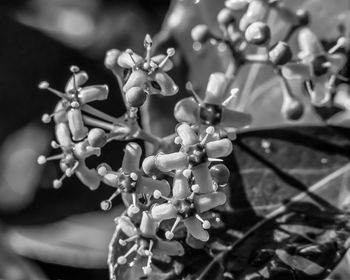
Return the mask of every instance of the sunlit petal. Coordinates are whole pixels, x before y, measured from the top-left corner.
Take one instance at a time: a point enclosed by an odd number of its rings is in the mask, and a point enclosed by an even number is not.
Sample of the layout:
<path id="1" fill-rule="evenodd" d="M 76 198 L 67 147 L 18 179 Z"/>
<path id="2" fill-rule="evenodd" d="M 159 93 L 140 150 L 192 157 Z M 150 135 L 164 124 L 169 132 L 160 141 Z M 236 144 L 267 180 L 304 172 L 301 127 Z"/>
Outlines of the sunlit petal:
<path id="1" fill-rule="evenodd" d="M 225 193 L 221 192 L 213 192 L 211 193 L 203 194 L 195 196 L 194 200 L 195 206 L 197 211 L 201 213 L 207 211 L 216 207 L 222 205 L 226 202 L 226 197 Z"/>
<path id="2" fill-rule="evenodd" d="M 201 222 L 194 217 L 189 217 L 191 218 L 188 218 L 183 221 L 185 226 L 190 234 L 197 239 L 201 240 L 202 241 L 208 241 L 209 239 L 209 235 L 207 231 L 203 229 Z"/>
<path id="3" fill-rule="evenodd" d="M 221 139 L 219 140 L 208 142 L 205 146 L 208 158 L 216 158 L 225 157 L 231 154 L 233 148 L 232 146 L 232 142 L 228 139 Z"/>
<path id="4" fill-rule="evenodd" d="M 97 85 L 93 86 L 90 86 L 82 88 L 78 96 L 81 103 L 81 104 L 85 104 L 94 101 L 99 100 L 103 100 L 107 99 L 108 95 L 108 86 L 106 85 Z"/>
<path id="5" fill-rule="evenodd" d="M 175 105 L 174 112 L 174 116 L 178 122 L 186 122 L 190 124 L 194 124 L 198 122 L 199 120 L 198 116 L 199 112 L 199 106 L 192 97 L 188 97 L 190 98 L 185 98 L 181 100 Z"/>
<path id="6" fill-rule="evenodd" d="M 151 215 L 153 219 L 157 221 L 161 221 L 171 219 L 176 218 L 177 214 L 177 208 L 170 203 L 166 203 L 164 204 L 156 205 L 152 207 L 151 211 Z"/>

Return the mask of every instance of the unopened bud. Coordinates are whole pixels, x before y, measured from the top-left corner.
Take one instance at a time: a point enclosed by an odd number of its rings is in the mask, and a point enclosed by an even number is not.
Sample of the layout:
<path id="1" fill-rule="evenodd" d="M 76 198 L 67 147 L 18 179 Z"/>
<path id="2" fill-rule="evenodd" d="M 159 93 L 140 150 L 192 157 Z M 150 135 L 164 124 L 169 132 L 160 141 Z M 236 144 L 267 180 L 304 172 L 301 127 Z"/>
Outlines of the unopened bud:
<path id="1" fill-rule="evenodd" d="M 292 58 L 292 52 L 289 46 L 286 42 L 279 41 L 269 52 L 269 60 L 275 65 L 283 65 L 289 62 Z"/>
<path id="2" fill-rule="evenodd" d="M 262 22 L 256 22 L 254 23 L 253 23 L 249 26 L 248 27 L 245 32 L 245 38 L 248 43 L 258 45 L 262 45 L 268 43 L 271 37 L 271 34 L 270 29 L 268 25 Z"/>

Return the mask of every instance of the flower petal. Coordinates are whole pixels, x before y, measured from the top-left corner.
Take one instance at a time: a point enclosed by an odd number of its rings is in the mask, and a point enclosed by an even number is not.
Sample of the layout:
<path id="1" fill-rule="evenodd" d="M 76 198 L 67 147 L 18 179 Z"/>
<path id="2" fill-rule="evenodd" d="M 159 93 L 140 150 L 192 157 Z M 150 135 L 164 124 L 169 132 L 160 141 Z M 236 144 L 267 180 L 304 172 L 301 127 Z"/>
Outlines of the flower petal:
<path id="1" fill-rule="evenodd" d="M 152 76 L 152 80 L 158 84 L 157 87 L 153 86 L 151 81 L 152 90 L 151 88 L 150 90 L 150 94 L 159 93 L 164 96 L 169 96 L 173 95 L 177 93 L 179 89 L 178 87 L 175 83 L 172 78 L 164 72 L 159 70 L 156 70 Z M 159 90 L 158 86 L 161 86 Z"/>
<path id="2" fill-rule="evenodd" d="M 312 91 L 310 92 L 309 92 L 311 100 L 311 103 L 315 106 L 323 106 L 330 101 L 331 96 L 330 91 L 327 86 L 328 80 L 327 74 L 314 79 L 313 82 L 314 87 Z"/>
<path id="3" fill-rule="evenodd" d="M 316 34 L 311 31 L 311 29 L 307 28 L 302 28 L 299 32 L 298 37 L 298 41 L 299 47 L 303 56 L 306 57 L 306 56 L 315 57 L 322 55 L 326 52 L 325 51 L 320 41 L 316 35 Z"/>
<path id="4" fill-rule="evenodd" d="M 174 115 L 175 119 L 179 122 L 185 122 L 190 124 L 194 124 L 199 122 L 198 113 L 199 115 L 199 106 L 197 102 L 192 97 L 188 97 L 181 100 L 175 105 L 174 111 Z"/>
<path id="5" fill-rule="evenodd" d="M 181 123 L 183 124 L 178 125 L 176 129 L 177 133 L 182 140 L 182 145 L 186 146 L 195 144 L 199 142 L 199 139 L 197 135 L 194 130 L 190 127 L 190 125 L 186 123 Z"/>
<path id="6" fill-rule="evenodd" d="M 208 84 L 206 90 L 204 101 L 206 103 L 213 104 L 221 106 L 223 101 L 224 101 L 227 87 L 228 83 L 228 81 L 224 73 L 218 73 L 212 73 L 209 78 Z"/>
<path id="7" fill-rule="evenodd" d="M 136 192 L 142 194 L 153 194 L 155 190 L 159 190 L 163 196 L 168 196 L 170 193 L 170 187 L 169 183 L 165 180 L 155 180 L 151 178 L 142 176 L 140 176 L 136 185 Z"/>
<path id="8" fill-rule="evenodd" d="M 331 64 L 331 73 L 337 74 L 340 70 L 342 70 L 347 60 L 347 59 L 345 55 L 340 53 L 335 53 L 337 54 L 328 55 L 327 59 Z"/>
<path id="9" fill-rule="evenodd" d="M 177 210 L 175 206 L 170 203 L 163 203 L 165 204 L 154 205 L 151 210 L 151 215 L 153 218 L 155 220 L 159 222 L 165 220 L 167 220 L 172 219 L 177 217 Z"/>
<path id="10" fill-rule="evenodd" d="M 173 187 L 172 191 L 173 193 L 173 197 L 177 199 L 184 199 L 190 196 L 191 194 L 191 192 L 189 188 L 188 179 L 184 176 L 182 171 L 178 171 L 175 175 L 173 181 Z"/>
<path id="11" fill-rule="evenodd" d="M 212 141 L 207 143 L 205 147 L 206 149 L 207 154 L 209 158 L 216 158 L 225 157 L 231 154 L 233 148 L 232 146 L 232 142 L 228 139 L 219 139 L 221 140 Z"/>
<path id="12" fill-rule="evenodd" d="M 60 100 L 57 104 L 54 110 L 54 120 L 56 124 L 60 123 L 61 122 L 67 122 L 67 110 L 66 112 L 67 107 L 64 101 Z"/>
<path id="13" fill-rule="evenodd" d="M 153 253 L 157 255 L 178 256 L 182 256 L 184 253 L 184 249 L 180 242 L 176 241 L 166 241 L 159 239 L 157 239 L 156 243 L 153 250 Z"/>
<path id="14" fill-rule="evenodd" d="M 194 199 L 195 206 L 196 210 L 200 213 L 207 211 L 216 207 L 222 205 L 226 202 L 226 197 L 225 193 L 221 192 L 213 192 L 211 193 L 203 194 L 195 196 Z"/>
<path id="15" fill-rule="evenodd" d="M 78 95 L 80 103 L 83 104 L 98 100 L 103 100 L 107 99 L 108 95 L 108 86 L 106 85 L 97 85 L 93 86 L 90 86 L 82 88 Z"/>
<path id="16" fill-rule="evenodd" d="M 158 54 L 160 55 L 153 56 L 151 59 L 152 61 L 158 65 L 166 58 L 166 55 L 162 54 Z M 173 64 L 171 60 L 167 59 L 167 61 L 166 61 L 164 66 L 161 69 L 166 72 L 171 70 L 173 68 Z"/>
<path id="17" fill-rule="evenodd" d="M 192 173 L 194 177 L 195 181 L 195 183 L 199 185 L 200 190 L 198 191 L 201 193 L 209 193 L 214 191 L 213 183 L 212 180 L 208 167 L 206 163 L 198 165 L 197 166 L 192 168 Z"/>
<path id="18" fill-rule="evenodd" d="M 132 72 L 129 78 L 125 84 L 123 88 L 123 91 L 126 92 L 131 88 L 133 87 L 137 87 L 144 88 L 146 83 L 148 82 L 147 74 L 141 70 L 137 70 Z"/>
<path id="19" fill-rule="evenodd" d="M 155 163 L 158 169 L 164 172 L 166 172 L 174 170 L 181 170 L 185 169 L 188 165 L 188 159 L 186 154 L 181 152 L 175 152 L 177 153 L 165 154 L 159 154 L 156 156 Z"/>
<path id="20" fill-rule="evenodd" d="M 223 107 L 221 121 L 220 123 L 222 127 L 239 128 L 246 126 L 250 124 L 252 120 L 252 116 L 249 114 L 237 111 L 231 110 L 229 110 Z"/>
<path id="21" fill-rule="evenodd" d="M 209 235 L 207 231 L 203 229 L 201 222 L 194 217 L 191 217 L 183 220 L 185 226 L 190 234 L 197 239 L 201 240 L 202 241 L 208 241 L 209 239 Z"/>
<path id="22" fill-rule="evenodd" d="M 101 178 L 101 177 L 97 172 L 95 169 L 90 169 L 86 166 L 84 162 L 80 161 L 79 164 L 78 168 L 76 169 L 75 173 L 80 180 L 85 186 L 89 187 L 90 190 L 96 190 L 100 184 Z"/>
<path id="23" fill-rule="evenodd" d="M 75 90 L 75 84 L 78 89 L 80 87 L 87 82 L 88 78 L 88 74 L 84 71 L 81 71 L 76 74 L 74 79 L 74 75 L 71 76 L 66 85 L 65 90 L 66 93 L 70 92 L 74 90 Z"/>
<path id="24" fill-rule="evenodd" d="M 282 73 L 285 78 L 289 80 L 297 79 L 304 80 L 310 79 L 311 77 L 310 67 L 307 64 L 303 63 L 287 63 L 289 64 L 285 64 L 282 68 Z"/>
<path id="25" fill-rule="evenodd" d="M 269 6 L 265 1 L 256 0 L 252 1 L 251 1 L 246 12 L 242 17 L 239 24 L 239 27 L 242 32 L 244 32 L 250 24 L 251 24 L 258 21 L 262 22 L 266 22 L 266 19 L 269 13 Z"/>
<path id="26" fill-rule="evenodd" d="M 135 66 L 135 62 L 137 66 L 138 65 L 143 61 L 143 58 L 140 56 L 134 53 L 130 54 L 126 52 L 123 52 L 118 56 L 117 61 L 118 65 L 124 68 L 131 68 Z M 131 57 L 132 55 L 132 59 Z"/>
<path id="27" fill-rule="evenodd" d="M 144 211 L 142 214 L 142 216 L 140 226 L 140 230 L 143 235 L 147 237 L 154 237 L 156 236 L 157 226 L 155 221 L 148 212 Z"/>
<path id="28" fill-rule="evenodd" d="M 104 183 L 109 186 L 116 188 L 118 187 L 120 182 L 119 181 L 120 174 L 117 172 L 111 171 L 109 172 L 103 176 L 103 183 Z"/>
<path id="29" fill-rule="evenodd" d="M 140 160 L 142 154 L 142 150 L 140 146 L 136 143 L 135 142 L 131 142 L 126 145 L 126 146 L 124 150 L 124 155 L 122 164 L 122 168 L 124 172 L 129 173 L 139 170 Z"/>
<path id="30" fill-rule="evenodd" d="M 69 128 L 72 134 L 72 137 L 74 141 L 78 141 L 82 139 L 88 134 L 88 130 L 85 126 L 82 118 L 82 114 L 80 109 L 70 109 L 67 113 L 68 122 Z"/>
<path id="31" fill-rule="evenodd" d="M 137 235 L 138 233 L 136 226 L 131 222 L 130 218 L 129 218 L 125 216 L 120 216 L 117 221 L 118 221 L 117 225 L 120 227 L 124 234 L 125 234 L 129 237 L 131 237 Z"/>
<path id="32" fill-rule="evenodd" d="M 71 136 L 69 129 L 66 123 L 58 123 L 55 128 L 55 130 L 56 138 L 59 144 L 63 147 L 69 148 L 70 147 L 72 143 Z"/>

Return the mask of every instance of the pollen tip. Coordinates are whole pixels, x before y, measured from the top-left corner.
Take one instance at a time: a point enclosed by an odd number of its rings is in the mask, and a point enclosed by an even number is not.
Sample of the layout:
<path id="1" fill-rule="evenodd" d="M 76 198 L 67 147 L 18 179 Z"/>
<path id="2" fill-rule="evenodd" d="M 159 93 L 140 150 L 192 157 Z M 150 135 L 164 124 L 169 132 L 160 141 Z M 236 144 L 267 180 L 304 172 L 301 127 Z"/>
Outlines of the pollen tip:
<path id="1" fill-rule="evenodd" d="M 165 234 L 166 239 L 171 240 L 173 239 L 174 235 L 171 231 L 167 231 Z"/>
<path id="2" fill-rule="evenodd" d="M 198 184 L 194 184 L 194 186 L 193 184 L 191 188 L 194 193 L 199 193 L 200 189 L 200 186 Z"/>
<path id="3" fill-rule="evenodd" d="M 121 265 L 122 265 L 126 264 L 127 260 L 124 256 L 120 256 L 119 258 L 118 256 L 117 263 Z"/>
<path id="4" fill-rule="evenodd" d="M 62 186 L 62 182 L 60 180 L 56 179 L 53 181 L 53 187 L 56 189 L 60 188 Z"/>
<path id="5" fill-rule="evenodd" d="M 170 57 L 175 55 L 175 49 L 173 48 L 168 48 L 167 51 L 167 55 Z"/>
<path id="6" fill-rule="evenodd" d="M 119 239 L 119 241 L 118 241 L 120 245 L 124 247 L 125 246 L 128 244 L 124 241 L 125 240 Z"/>
<path id="7" fill-rule="evenodd" d="M 105 176 L 107 173 L 108 172 L 106 167 L 104 166 L 100 166 L 102 167 L 99 167 L 97 171 L 100 176 Z"/>
<path id="8" fill-rule="evenodd" d="M 41 89 L 46 89 L 50 86 L 48 82 L 47 81 L 43 81 L 41 82 L 40 82 L 38 86 L 40 90 Z"/>
<path id="9" fill-rule="evenodd" d="M 133 171 L 130 175 L 131 179 L 135 181 L 139 180 L 138 179 L 138 175 L 134 172 Z"/>
<path id="10" fill-rule="evenodd" d="M 206 130 L 206 133 L 211 135 L 215 133 L 215 128 L 213 126 L 209 126 Z"/>
<path id="11" fill-rule="evenodd" d="M 210 229 L 211 225 L 209 221 L 205 220 L 202 225 L 203 229 L 207 229 L 205 230 Z"/>
<path id="12" fill-rule="evenodd" d="M 100 203 L 100 208 L 104 211 L 109 211 L 112 207 L 112 202 L 109 200 L 105 200 Z"/>
<path id="13" fill-rule="evenodd" d="M 51 116 L 48 114 L 43 114 L 41 120 L 43 123 L 47 123 L 46 124 L 51 122 Z"/>
<path id="14" fill-rule="evenodd" d="M 70 66 L 70 71 L 73 73 L 78 73 L 80 70 L 78 66 L 74 65 Z"/>
<path id="15" fill-rule="evenodd" d="M 161 196 L 161 192 L 159 190 L 155 190 L 153 194 L 153 195 L 155 199 L 159 199 Z"/>
<path id="16" fill-rule="evenodd" d="M 37 163 L 40 165 L 42 165 L 46 163 L 47 161 L 46 157 L 42 155 L 40 155 L 37 159 Z"/>
<path id="17" fill-rule="evenodd" d="M 189 178 L 190 177 L 192 173 L 191 169 L 186 169 L 183 171 L 183 175 L 187 178 Z"/>

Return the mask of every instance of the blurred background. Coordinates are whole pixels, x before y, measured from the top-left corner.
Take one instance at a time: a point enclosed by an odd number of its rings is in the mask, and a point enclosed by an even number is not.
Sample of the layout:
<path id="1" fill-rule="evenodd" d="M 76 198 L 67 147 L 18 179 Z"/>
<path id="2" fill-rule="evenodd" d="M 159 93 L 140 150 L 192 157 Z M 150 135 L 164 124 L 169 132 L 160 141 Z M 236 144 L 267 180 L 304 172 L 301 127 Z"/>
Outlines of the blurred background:
<path id="1" fill-rule="evenodd" d="M 49 146 L 54 131 L 52 124 L 44 125 L 40 120 L 43 113 L 52 111 L 58 99 L 54 96 L 38 90 L 37 86 L 40 81 L 47 80 L 55 88 L 62 90 L 70 75 L 68 66 L 75 64 L 88 73 L 90 77 L 88 84 L 107 83 L 111 89 L 109 101 L 96 106 L 116 116 L 123 114 L 124 110 L 116 82 L 111 73 L 104 68 L 103 63 L 105 52 L 112 48 L 124 49 L 131 48 L 138 52 L 143 51 L 143 38 L 146 33 L 153 35 L 159 30 L 169 4 L 168 0 L 153 0 L 147 1 L 135 0 L 127 1 L 105 0 L 9 0 L 0 2 L 0 171 L 0 279 L 13 280 L 28 279 L 108 279 L 106 263 L 108 244 L 114 230 L 113 218 L 121 212 L 118 208 L 109 213 L 100 213 L 99 202 L 109 196 L 112 190 L 102 187 L 93 193 L 73 178 L 66 180 L 63 187 L 57 191 L 52 188 L 52 180 L 60 176 L 61 172 L 55 163 L 40 166 L 36 164 L 37 155 L 54 153 Z M 115 143 L 106 148 L 103 160 L 111 163 L 115 168 L 119 167 L 123 143 Z M 103 159 L 92 158 L 88 164 L 95 165 Z"/>

